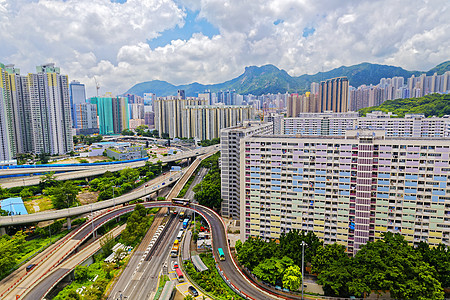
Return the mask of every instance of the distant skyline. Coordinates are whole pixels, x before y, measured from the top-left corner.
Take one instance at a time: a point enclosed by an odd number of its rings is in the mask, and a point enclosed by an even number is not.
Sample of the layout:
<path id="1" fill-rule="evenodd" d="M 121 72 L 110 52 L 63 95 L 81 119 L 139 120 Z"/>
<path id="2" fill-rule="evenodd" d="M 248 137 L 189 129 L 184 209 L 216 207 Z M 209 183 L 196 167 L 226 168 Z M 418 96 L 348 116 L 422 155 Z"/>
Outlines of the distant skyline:
<path id="1" fill-rule="evenodd" d="M 100 85 L 100 92 L 123 93 L 136 83 L 157 79 L 176 84 L 199 82 L 204 84 L 223 82 L 242 74 L 246 66 L 272 64 L 287 71 L 292 76 L 326 71 L 344 65 L 350 65 L 366 62 L 399 66 L 408 70 L 425 71 L 450 58 L 450 0 L 375 1 L 255 0 L 239 1 L 207 0 L 0 0 L 0 62 L 16 65 L 24 74 L 35 71 L 35 66 L 54 61 L 61 69 L 61 73 L 69 75 L 69 80 L 78 80 L 86 85 L 88 97 L 95 95 L 95 76 Z"/>

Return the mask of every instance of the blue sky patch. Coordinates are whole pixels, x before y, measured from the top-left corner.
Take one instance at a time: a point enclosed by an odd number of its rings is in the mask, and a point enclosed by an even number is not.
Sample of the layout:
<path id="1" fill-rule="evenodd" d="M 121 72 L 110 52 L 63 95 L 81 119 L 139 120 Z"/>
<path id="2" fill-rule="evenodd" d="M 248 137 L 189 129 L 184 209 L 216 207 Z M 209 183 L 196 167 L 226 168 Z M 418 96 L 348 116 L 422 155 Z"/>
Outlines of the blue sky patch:
<path id="1" fill-rule="evenodd" d="M 305 27 L 303 31 L 303 32 L 302 36 L 306 38 L 311 35 L 315 32 L 315 28 L 313 27 Z"/>
<path id="2" fill-rule="evenodd" d="M 284 22 L 285 21 L 281 19 L 277 19 L 276 22 L 275 20 L 273 24 L 276 25 L 280 24 Z"/>
<path id="3" fill-rule="evenodd" d="M 195 12 L 187 9 L 186 12 L 187 13 L 184 26 L 180 28 L 178 25 L 174 28 L 162 32 L 160 36 L 154 39 L 147 41 L 151 48 L 154 49 L 158 47 L 162 47 L 166 45 L 171 43 L 172 40 L 189 40 L 194 33 L 201 33 L 206 36 L 210 38 L 220 33 L 219 30 L 210 23 L 204 18 L 198 18 L 199 11 Z"/>

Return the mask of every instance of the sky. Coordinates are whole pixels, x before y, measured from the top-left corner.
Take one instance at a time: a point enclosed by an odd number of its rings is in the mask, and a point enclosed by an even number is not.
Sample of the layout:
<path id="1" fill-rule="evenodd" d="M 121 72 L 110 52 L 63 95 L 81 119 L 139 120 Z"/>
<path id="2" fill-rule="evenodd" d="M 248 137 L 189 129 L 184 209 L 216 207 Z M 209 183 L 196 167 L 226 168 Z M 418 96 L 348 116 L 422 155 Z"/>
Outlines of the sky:
<path id="1" fill-rule="evenodd" d="M 365 62 L 385 64 L 403 67 L 408 70 L 427 70 L 450 58 L 450 0 L 263 0 L 0 0 L 0 63 L 16 65 L 23 75 L 35 71 L 35 66 L 53 62 L 71 79 L 85 83 L 88 96 L 95 96 L 95 79 L 100 84 L 100 94 L 107 92 L 121 94 L 137 83 L 157 79 L 175 84 L 200 83 L 219 83 L 243 74 L 245 66 L 272 64 L 287 71 L 292 77 Z"/>

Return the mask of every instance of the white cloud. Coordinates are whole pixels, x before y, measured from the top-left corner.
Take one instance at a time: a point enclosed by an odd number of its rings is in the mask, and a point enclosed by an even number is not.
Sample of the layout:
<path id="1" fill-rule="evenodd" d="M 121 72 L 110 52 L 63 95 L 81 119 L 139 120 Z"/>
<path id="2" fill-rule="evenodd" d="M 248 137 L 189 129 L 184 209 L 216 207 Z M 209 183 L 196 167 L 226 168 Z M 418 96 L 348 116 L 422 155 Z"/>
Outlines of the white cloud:
<path id="1" fill-rule="evenodd" d="M 293 76 L 359 63 L 364 61 L 396 65 L 409 69 L 426 70 L 441 62 L 450 58 L 450 40 L 449 1 L 441 0 L 357 1 L 293 0 L 254 0 L 250 1 L 234 0 L 177 0 L 183 7 L 179 7 L 171 0 L 128 0 L 125 4 L 113 3 L 108 0 L 0 0 L 0 62 L 14 63 L 24 71 L 33 71 L 35 65 L 51 61 L 55 61 L 70 78 L 80 80 L 87 84 L 89 96 L 95 93 L 94 75 L 101 85 L 101 91 L 123 92 L 136 83 L 155 79 L 166 80 L 175 84 L 194 82 L 215 83 L 228 80 L 242 73 L 245 66 L 271 63 L 286 70 Z M 162 34 L 165 30 L 184 25 L 185 9 L 199 10 L 198 18 L 204 18 L 220 30 L 220 34 L 210 38 L 199 32 L 187 40 L 175 40 L 164 46 L 152 50 L 146 42 Z M 305 38 L 303 34 L 305 28 L 315 28 L 314 33 Z"/>

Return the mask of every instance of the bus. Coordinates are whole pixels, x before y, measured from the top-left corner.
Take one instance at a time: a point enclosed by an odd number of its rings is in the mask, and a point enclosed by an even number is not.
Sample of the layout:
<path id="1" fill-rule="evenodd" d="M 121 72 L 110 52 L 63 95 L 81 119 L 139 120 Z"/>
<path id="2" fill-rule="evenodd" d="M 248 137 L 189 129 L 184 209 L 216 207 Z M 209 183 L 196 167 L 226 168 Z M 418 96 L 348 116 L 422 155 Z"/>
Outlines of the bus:
<path id="1" fill-rule="evenodd" d="M 188 227 L 189 223 L 189 219 L 187 217 L 185 220 L 184 218 L 183 225 L 183 229 L 186 229 Z"/>
<path id="2" fill-rule="evenodd" d="M 175 240 L 174 244 L 171 250 L 171 257 L 177 257 L 178 255 L 179 245 L 179 241 L 177 240 Z"/>
<path id="3" fill-rule="evenodd" d="M 218 252 L 219 258 L 221 261 L 225 261 L 225 256 L 222 248 L 218 248 Z"/>
<path id="4" fill-rule="evenodd" d="M 182 271 L 181 272 L 180 268 L 176 268 L 175 270 L 178 281 L 178 282 L 182 282 L 184 281 L 184 277 Z"/>
<path id="5" fill-rule="evenodd" d="M 181 239 L 183 235 L 183 230 L 181 229 L 178 234 L 177 236 L 177 240 L 181 240 Z"/>
<path id="6" fill-rule="evenodd" d="M 177 198 L 173 198 L 172 201 L 172 202 L 174 205 L 189 206 L 190 200 L 188 199 Z"/>
<path id="7" fill-rule="evenodd" d="M 185 212 L 183 211 L 182 210 L 179 214 L 179 220 L 182 222 L 184 220 L 185 216 Z"/>

